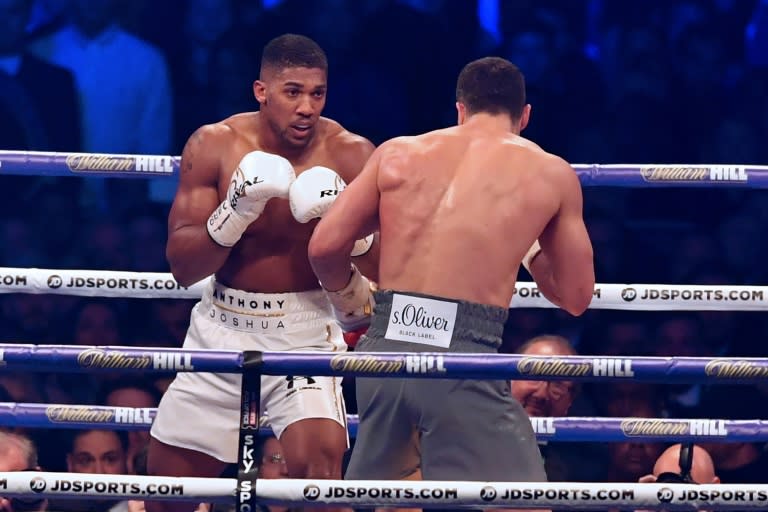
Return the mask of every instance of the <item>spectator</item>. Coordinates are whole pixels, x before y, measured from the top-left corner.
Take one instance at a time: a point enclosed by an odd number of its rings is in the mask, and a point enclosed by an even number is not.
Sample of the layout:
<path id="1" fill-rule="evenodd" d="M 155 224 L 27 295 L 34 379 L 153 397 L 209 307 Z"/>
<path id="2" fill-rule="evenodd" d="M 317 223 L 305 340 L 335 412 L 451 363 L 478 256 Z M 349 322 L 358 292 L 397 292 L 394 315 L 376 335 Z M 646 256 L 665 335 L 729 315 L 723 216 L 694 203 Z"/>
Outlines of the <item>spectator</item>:
<path id="1" fill-rule="evenodd" d="M 717 484 L 721 481 L 716 474 L 714 464 L 712 459 L 708 452 L 703 448 L 697 445 L 693 445 L 692 448 L 691 466 L 689 476 L 694 483 L 701 484 Z M 651 474 L 643 476 L 638 480 L 642 483 L 654 483 L 664 473 L 670 473 L 678 475 L 682 478 L 687 475 L 681 475 L 682 470 L 680 466 L 680 462 L 681 444 L 674 444 L 665 450 L 656 461 Z"/>
<path id="2" fill-rule="evenodd" d="M 92 1 L 88 0 L 72 0 L 70 7 L 71 22 L 50 36 L 34 43 L 35 51 L 45 59 L 70 69 L 75 77 L 83 108 L 83 142 L 85 151 L 126 153 L 167 154 L 170 150 L 172 98 L 165 58 L 157 49 L 122 29 L 117 23 L 119 2 L 115 0 Z"/>
<path id="3" fill-rule="evenodd" d="M 540 442 L 539 447 L 545 461 L 545 470 L 549 481 L 595 481 L 600 475 L 605 456 L 597 446 L 581 443 Z M 531 417 L 566 417 L 579 391 L 577 384 L 571 381 L 541 381 L 511 380 L 511 393 L 521 404 Z M 519 350 L 519 354 L 537 356 L 566 356 L 579 355 L 568 339 L 557 335 L 545 334 L 533 338 L 524 343 Z M 584 457 L 585 452 L 591 455 Z"/>
<path id="4" fill-rule="evenodd" d="M 127 465 L 126 454 L 128 446 L 128 440 L 125 432 L 106 430 L 75 430 L 67 434 L 68 440 L 66 459 L 67 470 L 72 473 L 82 473 L 118 475 L 127 473 Z M 128 512 L 128 501 L 83 498 L 74 500 L 66 499 L 52 501 L 51 508 L 67 512 Z"/>
<path id="5" fill-rule="evenodd" d="M 700 443 L 711 455 L 721 481 L 725 484 L 756 483 L 768 483 L 768 453 L 764 443 L 732 442 Z M 743 420 L 765 417 L 759 409 L 758 404 L 763 403 L 764 396 L 753 387 L 741 385 L 725 385 L 721 384 L 704 391 L 697 417 L 733 420 Z"/>
<path id="6" fill-rule="evenodd" d="M 573 381 L 511 380 L 511 394 L 522 404 L 529 416 L 566 416 L 576 394 L 576 385 Z M 547 334 L 535 337 L 529 340 L 520 347 L 519 353 L 525 355 L 540 356 L 577 355 L 576 351 L 568 340 L 560 336 Z"/>
<path id="7" fill-rule="evenodd" d="M 611 482 L 637 482 L 641 476 L 651 473 L 656 460 L 664 450 L 664 445 L 660 442 L 641 442 L 629 441 L 608 443 L 609 460 L 606 473 L 601 480 Z M 649 391 L 647 395 L 639 392 L 635 394 L 617 393 L 605 406 L 605 410 L 610 417 L 659 418 L 661 411 L 658 401 L 653 399 L 653 391 Z"/>
<path id="8" fill-rule="evenodd" d="M 72 0 L 69 13 L 71 22 L 52 34 L 34 42 L 34 51 L 44 59 L 67 68 L 74 74 L 82 108 L 82 133 L 83 149 L 88 152 L 150 154 L 168 155 L 171 151 L 172 125 L 172 98 L 169 74 L 165 58 L 158 49 L 121 28 L 118 23 L 119 0 Z M 107 186 L 103 180 L 90 179 L 87 183 L 90 194 L 85 203 L 104 208 L 104 199 L 109 198 L 111 210 L 132 207 L 137 193 L 143 192 L 146 183 L 142 180 L 129 183 L 121 179 L 119 187 Z"/>
<path id="9" fill-rule="evenodd" d="M 33 442 L 24 435 L 0 431 L 0 472 L 25 471 L 40 470 L 37 458 L 37 450 Z M 7 498 L 0 496 L 0 512 L 41 512 L 47 509 L 48 499 L 23 498 L 19 497 Z"/>
<path id="10" fill-rule="evenodd" d="M 64 68 L 50 64 L 27 52 L 27 35 L 25 30 L 31 18 L 32 0 L 4 0 L 0 5 L 0 109 L 5 111 L 0 124 L 0 145 L 3 149 L 65 151 L 77 151 L 80 147 L 80 127 L 78 99 L 72 74 Z"/>
<path id="11" fill-rule="evenodd" d="M 98 404 L 114 407 L 128 407 L 142 409 L 152 409 L 157 407 L 162 395 L 150 382 L 134 377 L 122 378 L 111 382 L 107 382 L 101 391 L 100 396 L 97 400 Z M 134 430 L 127 432 L 128 440 L 128 446 L 126 456 L 128 473 L 137 473 L 134 463 L 135 459 L 146 450 L 149 440 L 149 430 Z"/>

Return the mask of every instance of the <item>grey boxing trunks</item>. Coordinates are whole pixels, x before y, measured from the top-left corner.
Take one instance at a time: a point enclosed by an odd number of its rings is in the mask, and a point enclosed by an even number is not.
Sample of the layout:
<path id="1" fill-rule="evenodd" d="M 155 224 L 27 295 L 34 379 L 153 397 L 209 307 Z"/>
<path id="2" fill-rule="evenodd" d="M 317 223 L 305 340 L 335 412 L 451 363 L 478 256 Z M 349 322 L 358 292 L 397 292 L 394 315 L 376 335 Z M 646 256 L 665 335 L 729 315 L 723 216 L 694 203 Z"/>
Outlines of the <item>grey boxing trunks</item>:
<path id="1" fill-rule="evenodd" d="M 345 478 L 359 480 L 404 478 L 420 468 L 424 480 L 507 481 L 546 482 L 543 462 L 530 421 L 524 409 L 511 395 L 509 381 L 464 380 L 424 378 L 356 378 L 359 429 Z M 370 328 L 356 346 L 355 353 L 380 352 L 412 353 L 416 352 L 497 354 L 508 309 L 419 294 L 388 291 L 380 291 L 375 294 L 376 305 Z M 440 371 L 435 359 L 426 361 L 433 371 Z"/>

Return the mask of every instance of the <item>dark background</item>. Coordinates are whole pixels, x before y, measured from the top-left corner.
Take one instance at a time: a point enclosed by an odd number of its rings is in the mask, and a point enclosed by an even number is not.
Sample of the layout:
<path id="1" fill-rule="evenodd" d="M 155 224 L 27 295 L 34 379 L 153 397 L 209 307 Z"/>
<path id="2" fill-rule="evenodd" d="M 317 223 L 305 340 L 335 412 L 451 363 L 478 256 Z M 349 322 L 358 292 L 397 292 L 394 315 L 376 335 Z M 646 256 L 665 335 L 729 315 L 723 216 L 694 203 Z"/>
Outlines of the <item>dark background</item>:
<path id="1" fill-rule="evenodd" d="M 285 0 L 264 5 L 257 0 L 92 0 L 0 0 L 0 145 L 1 149 L 72 151 L 178 155 L 194 128 L 258 106 L 250 94 L 264 42 L 288 31 L 312 36 L 330 56 L 329 97 L 325 114 L 377 143 L 398 135 L 418 133 L 455 123 L 454 88 L 458 71 L 470 59 L 492 54 L 509 58 L 525 72 L 533 115 L 525 136 L 574 163 L 684 163 L 765 164 L 768 128 L 768 2 L 753 0 L 492 0 L 479 2 L 468 0 Z M 632 189 L 585 187 L 585 215 L 595 249 L 597 282 L 766 285 L 768 203 L 759 189 Z M 1 177 L 0 266 L 166 272 L 165 225 L 174 181 L 112 180 Z M 728 356 L 766 356 L 764 314 L 737 312 L 624 312 L 591 310 L 577 320 L 552 309 L 512 309 L 502 350 L 510 352 L 534 334 L 564 334 L 585 354 Z M 181 346 L 192 302 L 177 300 L 93 299 L 47 295 L 0 295 L 0 334 L 4 342 Z M 4 375 L 0 379 L 16 401 L 90 403 L 96 398 L 94 382 L 45 376 Z M 696 408 L 706 390 L 696 388 L 683 406 Z M 669 388 L 664 395 L 674 412 L 681 390 Z M 764 417 L 763 408 L 751 407 L 750 418 Z"/>

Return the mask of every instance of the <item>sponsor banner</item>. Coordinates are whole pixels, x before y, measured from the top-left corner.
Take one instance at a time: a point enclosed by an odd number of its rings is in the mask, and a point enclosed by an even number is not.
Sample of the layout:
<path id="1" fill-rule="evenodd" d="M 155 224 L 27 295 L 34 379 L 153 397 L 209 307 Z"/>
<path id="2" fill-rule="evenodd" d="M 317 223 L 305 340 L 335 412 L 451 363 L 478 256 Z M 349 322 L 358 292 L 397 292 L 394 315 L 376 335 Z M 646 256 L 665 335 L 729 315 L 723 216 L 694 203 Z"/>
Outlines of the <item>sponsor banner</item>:
<path id="1" fill-rule="evenodd" d="M 676 419 L 614 418 L 588 417 L 531 417 L 530 421 L 538 440 L 576 442 L 670 441 L 719 441 L 768 442 L 768 420 Z M 0 403 L 0 426 L 27 427 L 88 428 L 96 427 L 108 429 L 133 430 L 148 430 L 156 414 L 156 408 L 140 408 L 51 404 Z M 267 415 L 255 420 L 258 409 L 257 397 L 250 401 L 255 405 L 243 406 L 243 421 L 263 436 L 272 435 L 272 431 L 267 425 Z M 357 437 L 358 415 L 346 415 L 350 437 Z"/>
<path id="2" fill-rule="evenodd" d="M 768 188 L 768 166 L 726 165 L 715 164 L 705 165 L 670 164 L 572 164 L 583 186 L 617 186 L 643 188 L 652 187 L 664 187 L 709 188 L 713 187 Z"/>
<path id="3" fill-rule="evenodd" d="M 727 165 L 648 165 L 640 167 L 640 175 L 646 183 L 665 183 L 676 184 L 703 182 L 715 184 L 719 183 L 746 184 L 748 180 L 747 166 Z"/>
<path id="4" fill-rule="evenodd" d="M 282 479 L 278 480 L 258 480 L 256 493 L 267 503 L 281 502 L 292 505 L 328 505 L 362 507 L 400 507 L 449 508 L 483 507 L 494 508 L 557 508 L 603 510 L 615 509 L 664 508 L 668 510 L 690 510 L 695 508 L 752 509 L 765 508 L 768 495 L 768 485 L 677 485 L 672 488 L 663 484 L 561 483 L 450 482 L 374 481 L 314 481 Z"/>
<path id="5" fill-rule="evenodd" d="M 16 496 L 29 498 L 86 497 L 90 499 L 136 499 L 196 501 L 207 501 L 202 498 L 214 498 L 221 503 L 223 496 L 233 497 L 234 481 L 225 479 L 186 478 L 126 475 L 114 475 L 38 472 L 0 472 L 0 492 L 7 497 Z"/>
<path id="6" fill-rule="evenodd" d="M 369 354 L 343 354 L 332 356 L 330 360 L 330 369 L 335 373 L 348 373 L 358 375 L 370 374 L 379 375 L 386 375 L 417 374 L 439 376 L 447 371 L 445 367 L 446 354 L 421 354 L 417 353 L 411 354 L 399 354 L 395 356 L 367 355 Z"/>
<path id="7" fill-rule="evenodd" d="M 389 339 L 448 348 L 452 339 L 457 313 L 457 303 L 454 302 L 395 293 L 392 298 L 391 310 L 385 337 Z"/>
<path id="8" fill-rule="evenodd" d="M 621 380 L 673 383 L 706 383 L 727 381 L 731 383 L 754 383 L 768 377 L 768 360 L 763 358 L 745 358 L 651 357 L 532 356 L 511 354 L 401 353 L 334 353 L 302 351 L 298 352 L 258 352 L 258 370 L 262 375 L 295 376 L 325 376 L 354 375 L 391 377 L 494 379 L 588 381 Z M 0 344 L 0 367 L 32 371 L 88 371 L 111 370 L 167 373 L 185 371 L 240 373 L 244 371 L 244 353 L 240 351 L 171 349 L 143 347 L 89 347 L 60 345 Z"/>
<path id="9" fill-rule="evenodd" d="M 583 186 L 613 186 L 643 188 L 652 187 L 720 187 L 768 188 L 768 166 L 733 165 L 647 164 L 571 164 Z M 85 173 L 91 176 L 140 178 L 170 176 L 179 173 L 180 156 L 150 155 L 68 153 L 0 150 L 0 174 L 40 176 L 69 176 Z"/>
<path id="10" fill-rule="evenodd" d="M 123 174 L 138 173 L 147 173 L 153 175 L 171 175 L 174 171 L 174 158 L 169 156 L 100 154 L 73 153 L 66 156 L 64 160 L 66 167 L 75 174 L 86 173 L 119 173 Z"/>
<path id="11" fill-rule="evenodd" d="M 633 366 L 634 361 L 629 358 L 606 357 L 602 358 L 593 358 L 581 356 L 575 357 L 571 356 L 567 357 L 555 356 L 550 357 L 534 356 L 521 356 L 517 363 L 518 379 L 525 379 L 528 375 L 542 381 L 541 377 L 552 377 L 561 380 L 584 378 L 584 379 L 605 377 L 634 379 L 636 375 Z"/>
<path id="12" fill-rule="evenodd" d="M 731 484 L 680 484 L 672 486 L 664 484 L 470 482 L 432 481 L 355 481 L 333 480 L 259 479 L 252 488 L 260 504 L 279 504 L 304 506 L 325 505 L 341 505 L 361 507 L 389 506 L 434 508 L 465 507 L 512 508 L 555 508 L 606 510 L 612 509 L 663 508 L 667 510 L 718 509 L 727 510 L 765 510 L 768 499 L 768 484 L 737 485 Z M 235 479 L 170 477 L 31 472 L 0 472 L 0 490 L 5 497 L 54 498 L 72 497 L 200 501 L 232 504 L 235 498 Z"/>
<path id="13" fill-rule="evenodd" d="M 664 311 L 671 310 L 700 311 L 763 311 L 768 309 L 768 286 L 726 286 L 643 284 L 596 284 L 589 309 Z M 554 307 L 541 293 L 535 283 L 517 282 L 510 308 L 531 307 L 550 308 Z"/>
<path id="14" fill-rule="evenodd" d="M 205 372 L 242 373 L 242 352 L 234 351 L 163 349 L 144 347 L 108 347 L 47 345 L 0 344 L 0 366 L 10 369 L 33 371 L 91 371 L 114 370 L 164 373 L 200 371 Z"/>
<path id="15" fill-rule="evenodd" d="M 48 293 L 66 295 L 109 297 L 164 298 L 199 299 L 207 283 L 207 278 L 189 287 L 180 286 L 170 273 L 152 273 L 86 270 L 30 269 L 0 267 L 0 293 Z M 596 284 L 590 309 L 626 310 L 749 311 L 763 311 L 768 309 L 768 286 L 717 286 L 649 284 Z M 450 312 L 426 314 L 427 310 L 416 305 L 406 310 L 407 303 L 403 308 L 407 314 L 398 316 L 397 322 L 411 324 L 402 329 L 423 342 L 431 340 L 436 346 L 445 343 L 430 330 L 435 330 L 436 322 L 440 322 L 438 332 L 452 326 Z M 510 308 L 555 308 L 538 290 L 534 282 L 517 282 Z M 421 331 L 409 327 L 418 326 Z"/>
<path id="16" fill-rule="evenodd" d="M 667 383 L 709 383 L 726 379 L 730 382 L 753 383 L 768 376 L 768 360 L 763 358 L 743 359 L 712 359 L 693 357 L 648 357 L 536 356 L 512 354 L 479 354 L 433 353 L 404 354 L 395 352 L 330 354 L 318 352 L 262 352 L 259 370 L 266 375 L 305 375 L 322 376 L 333 375 L 356 376 L 442 378 L 544 380 L 585 381 L 626 380 Z"/>
<path id="17" fill-rule="evenodd" d="M 108 297 L 157 298 L 176 298 L 197 299 L 201 298 L 207 279 L 188 287 L 181 286 L 170 273 L 150 273 L 111 271 L 42 269 L 23 269 L 0 267 L 0 293 L 45 293 L 65 295 Z"/>
<path id="18" fill-rule="evenodd" d="M 68 176 L 85 175 L 97 177 L 150 178 L 171 177 L 178 173 L 180 162 L 179 156 L 82 153 L 15 151 L 0 151 L 0 174 L 40 176 Z"/>

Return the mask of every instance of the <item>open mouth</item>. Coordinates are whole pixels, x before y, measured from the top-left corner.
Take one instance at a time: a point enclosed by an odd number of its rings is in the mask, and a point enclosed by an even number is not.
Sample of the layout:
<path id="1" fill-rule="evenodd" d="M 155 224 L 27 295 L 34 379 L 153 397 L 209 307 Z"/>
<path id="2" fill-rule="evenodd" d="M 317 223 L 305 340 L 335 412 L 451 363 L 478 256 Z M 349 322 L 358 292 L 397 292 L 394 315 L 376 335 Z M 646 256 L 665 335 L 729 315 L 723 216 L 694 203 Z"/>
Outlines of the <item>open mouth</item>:
<path id="1" fill-rule="evenodd" d="M 311 125 L 291 125 L 291 129 L 296 133 L 300 135 L 304 135 L 310 132 L 310 131 L 312 127 Z"/>

